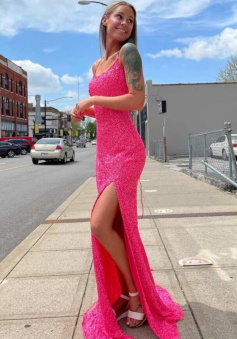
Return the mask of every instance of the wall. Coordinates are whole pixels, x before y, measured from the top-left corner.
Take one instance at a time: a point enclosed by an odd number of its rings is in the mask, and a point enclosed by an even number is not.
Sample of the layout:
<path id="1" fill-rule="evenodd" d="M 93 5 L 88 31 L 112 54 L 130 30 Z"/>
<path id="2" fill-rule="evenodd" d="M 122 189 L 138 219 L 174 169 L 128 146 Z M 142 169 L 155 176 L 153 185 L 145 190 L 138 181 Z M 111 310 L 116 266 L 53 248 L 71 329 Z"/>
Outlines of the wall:
<path id="1" fill-rule="evenodd" d="M 167 104 L 166 123 L 167 149 L 168 155 L 181 155 L 188 154 L 188 135 L 224 128 L 224 122 L 228 121 L 232 123 L 232 127 L 233 133 L 237 133 L 237 83 L 214 83 L 192 84 L 154 85 L 151 81 L 147 81 L 148 124 L 148 154 L 153 155 L 153 139 L 162 140 L 163 136 L 163 130 L 162 125 L 164 116 L 158 113 L 158 104 L 157 100 L 166 100 Z"/>

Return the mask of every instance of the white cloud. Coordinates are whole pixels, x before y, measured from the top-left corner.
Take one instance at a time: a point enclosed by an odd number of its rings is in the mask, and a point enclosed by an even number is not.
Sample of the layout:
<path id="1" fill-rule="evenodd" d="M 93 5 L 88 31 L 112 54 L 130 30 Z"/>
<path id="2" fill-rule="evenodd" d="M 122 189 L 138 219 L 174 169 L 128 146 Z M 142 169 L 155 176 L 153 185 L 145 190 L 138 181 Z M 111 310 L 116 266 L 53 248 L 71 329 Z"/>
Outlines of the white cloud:
<path id="1" fill-rule="evenodd" d="M 170 50 L 161 50 L 159 53 L 155 54 L 148 53 L 147 56 L 153 59 L 154 59 L 165 56 L 170 57 L 174 57 L 181 58 L 183 55 L 182 51 L 177 48 Z"/>
<path id="2" fill-rule="evenodd" d="M 84 82 L 84 79 L 80 76 L 72 76 L 74 77 L 67 75 L 69 74 L 66 74 L 61 77 L 61 81 L 65 84 L 77 84 L 79 80 L 79 84 L 80 83 Z"/>
<path id="3" fill-rule="evenodd" d="M 224 59 L 232 55 L 237 54 L 237 29 L 226 28 L 218 35 L 211 37 L 206 37 L 195 39 L 188 44 L 188 46 L 181 49 L 176 48 L 172 50 L 163 50 L 156 54 L 147 54 L 147 56 L 154 59 L 165 56 L 172 56 L 180 58 L 181 57 L 198 61 L 205 58 L 214 59 Z M 183 43 L 185 40 L 183 38 Z"/>
<path id="4" fill-rule="evenodd" d="M 68 97 L 72 97 L 74 99 L 78 98 L 78 93 L 75 91 L 68 91 L 66 95 L 64 96 Z"/>
<path id="5" fill-rule="evenodd" d="M 89 34 L 94 33 L 98 33 L 98 26 L 105 7 L 94 4 L 87 6 L 79 6 L 75 0 L 69 4 L 68 0 L 47 1 L 37 0 L 22 0 L 16 1 L 6 0 L 1 2 L 0 11 L 0 35 L 11 36 L 16 35 L 21 29 L 31 29 L 46 32 L 54 32 L 71 31 L 85 33 Z M 207 8 L 219 0 L 145 0 L 134 0 L 133 3 L 138 13 L 138 23 L 145 26 L 146 30 L 158 29 L 157 19 L 190 18 L 200 13 Z"/>
<path id="6" fill-rule="evenodd" d="M 92 67 L 88 70 L 89 71 L 83 74 L 88 78 L 86 79 L 91 80 L 93 76 Z"/>
<path id="7" fill-rule="evenodd" d="M 55 48 L 47 48 L 43 49 L 43 53 L 44 52 L 48 54 L 55 52 L 57 49 Z"/>
<path id="8" fill-rule="evenodd" d="M 50 68 L 46 68 L 41 65 L 37 63 L 33 63 L 32 61 L 28 60 L 14 60 L 13 62 L 27 71 L 28 75 L 28 82 L 29 94 L 55 93 L 61 89 L 60 85 L 59 76 L 53 73 L 53 72 Z"/>

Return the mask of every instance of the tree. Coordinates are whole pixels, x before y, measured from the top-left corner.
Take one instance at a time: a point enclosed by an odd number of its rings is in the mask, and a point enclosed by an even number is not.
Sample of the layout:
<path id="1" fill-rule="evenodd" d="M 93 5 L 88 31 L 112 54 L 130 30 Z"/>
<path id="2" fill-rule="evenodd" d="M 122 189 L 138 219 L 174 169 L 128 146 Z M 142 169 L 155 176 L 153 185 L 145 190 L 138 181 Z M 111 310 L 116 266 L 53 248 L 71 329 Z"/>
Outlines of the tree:
<path id="1" fill-rule="evenodd" d="M 217 79 L 217 82 L 237 82 L 237 56 L 232 56 L 230 60 L 228 61 L 226 66 L 224 69 L 220 69 L 219 72 Z"/>
<path id="2" fill-rule="evenodd" d="M 72 131 L 72 135 L 74 136 L 78 135 L 77 136 L 79 136 L 83 130 L 83 128 L 81 126 L 80 122 L 79 122 L 72 120 L 71 119 Z M 78 134 L 77 133 L 78 131 Z"/>
<path id="3" fill-rule="evenodd" d="M 96 138 L 96 122 L 88 122 L 86 129 L 87 136 L 89 133 L 90 137 L 91 138 Z"/>

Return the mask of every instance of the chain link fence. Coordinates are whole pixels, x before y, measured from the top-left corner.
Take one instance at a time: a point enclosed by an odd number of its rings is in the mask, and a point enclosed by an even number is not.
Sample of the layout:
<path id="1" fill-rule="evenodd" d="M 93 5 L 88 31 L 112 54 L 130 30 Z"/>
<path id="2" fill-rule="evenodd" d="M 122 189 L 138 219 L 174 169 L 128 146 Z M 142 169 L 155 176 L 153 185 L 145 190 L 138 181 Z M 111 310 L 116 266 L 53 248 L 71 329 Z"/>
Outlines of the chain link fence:
<path id="1" fill-rule="evenodd" d="M 164 144 L 163 140 L 153 140 L 153 145 L 154 155 L 160 160 L 164 160 Z"/>
<path id="2" fill-rule="evenodd" d="M 194 135 L 189 135 L 189 168 L 193 171 L 202 173 L 205 172 L 205 175 L 211 175 L 217 178 L 224 180 L 237 188 L 237 168 L 236 164 L 237 152 L 237 135 L 231 134 L 231 123 L 225 123 L 225 128 L 221 129 Z"/>

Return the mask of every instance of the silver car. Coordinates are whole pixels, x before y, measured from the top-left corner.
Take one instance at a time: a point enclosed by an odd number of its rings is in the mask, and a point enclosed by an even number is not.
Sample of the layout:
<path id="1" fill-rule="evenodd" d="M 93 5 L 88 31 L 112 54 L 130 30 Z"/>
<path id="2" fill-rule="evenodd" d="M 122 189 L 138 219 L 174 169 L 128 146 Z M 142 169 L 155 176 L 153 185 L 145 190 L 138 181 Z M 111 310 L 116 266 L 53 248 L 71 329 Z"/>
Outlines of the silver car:
<path id="1" fill-rule="evenodd" d="M 65 164 L 66 164 L 67 160 L 69 160 L 73 162 L 75 159 L 75 153 L 74 149 L 70 146 L 68 141 L 64 139 L 58 138 L 43 138 L 39 140 L 32 146 L 31 151 L 32 152 L 30 152 L 33 164 L 38 164 L 38 161 L 41 160 L 49 161 L 50 160 L 58 160 Z"/>

